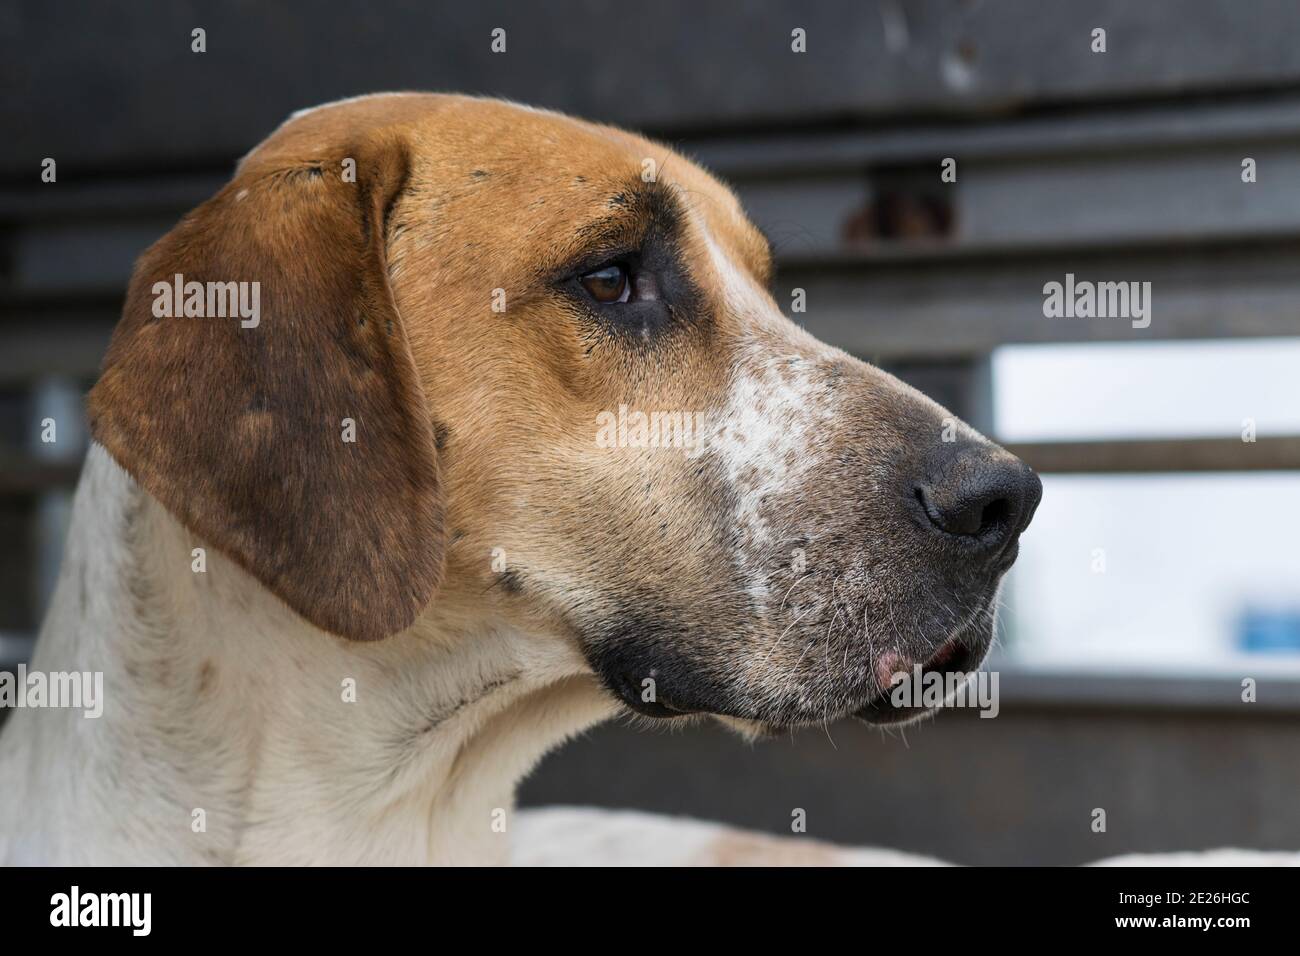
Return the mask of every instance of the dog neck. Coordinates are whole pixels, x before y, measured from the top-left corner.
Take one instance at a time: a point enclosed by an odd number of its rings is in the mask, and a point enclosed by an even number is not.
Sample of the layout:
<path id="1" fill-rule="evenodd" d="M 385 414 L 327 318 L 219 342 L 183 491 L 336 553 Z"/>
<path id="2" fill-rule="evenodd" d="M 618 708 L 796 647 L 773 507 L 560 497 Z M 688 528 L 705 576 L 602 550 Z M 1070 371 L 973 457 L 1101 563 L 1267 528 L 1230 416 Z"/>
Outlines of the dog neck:
<path id="1" fill-rule="evenodd" d="M 468 609 L 440 611 L 403 633 L 376 643 L 351 643 L 314 629 L 239 568 L 193 538 L 98 447 L 93 445 L 77 492 L 63 569 L 30 669 L 34 672 L 103 672 L 103 716 L 88 719 L 80 709 L 31 709 L 14 711 L 0 739 L 0 861 L 40 863 L 486 863 L 507 861 L 515 785 L 549 747 L 614 712 L 577 653 L 559 641 L 488 623 Z"/>

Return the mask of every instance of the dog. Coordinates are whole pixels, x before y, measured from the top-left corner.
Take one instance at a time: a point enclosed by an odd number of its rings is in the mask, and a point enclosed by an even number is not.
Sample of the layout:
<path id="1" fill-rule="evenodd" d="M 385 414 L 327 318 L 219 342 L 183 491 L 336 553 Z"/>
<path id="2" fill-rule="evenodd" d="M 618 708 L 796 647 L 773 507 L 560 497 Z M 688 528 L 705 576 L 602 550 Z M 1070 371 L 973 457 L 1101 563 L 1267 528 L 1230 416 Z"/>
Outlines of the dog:
<path id="1" fill-rule="evenodd" d="M 33 656 L 33 672 L 102 671 L 103 715 L 91 721 L 73 709 L 18 709 L 0 737 L 0 856 L 8 862 L 86 864 L 484 864 L 510 861 L 515 785 L 548 749 L 596 722 L 628 712 L 656 722 L 710 716 L 749 736 L 853 716 L 881 726 L 916 719 L 928 711 L 891 700 L 892 677 L 919 665 L 942 676 L 976 671 L 990 646 L 998 590 L 1042 493 L 1034 471 L 907 384 L 809 335 L 784 316 L 771 294 L 772 248 L 724 185 L 669 148 L 621 130 L 491 99 L 412 93 L 371 95 L 295 114 L 239 163 L 233 180 L 141 255 L 87 411 L 93 439 L 79 484 L 61 576 Z M 755 859 L 732 843 L 692 832 L 691 860 Z"/>

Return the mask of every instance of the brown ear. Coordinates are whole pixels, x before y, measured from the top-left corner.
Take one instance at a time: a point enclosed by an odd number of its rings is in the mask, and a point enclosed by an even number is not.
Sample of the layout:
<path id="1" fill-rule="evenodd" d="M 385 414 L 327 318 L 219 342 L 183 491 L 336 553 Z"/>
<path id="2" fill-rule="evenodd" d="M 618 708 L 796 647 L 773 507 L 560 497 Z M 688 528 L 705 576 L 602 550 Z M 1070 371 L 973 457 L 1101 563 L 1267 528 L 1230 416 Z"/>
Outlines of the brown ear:
<path id="1" fill-rule="evenodd" d="M 386 275 L 385 219 L 406 179 L 408 161 L 403 143 L 372 140 L 324 160 L 247 161 L 237 178 L 143 254 L 135 269 L 123 312 L 89 401 L 92 434 L 129 473 L 191 530 L 233 559 L 312 624 L 351 639 L 380 639 L 409 625 L 435 592 L 443 572 L 443 512 L 431 422 Z M 260 297 L 259 319 L 213 315 L 236 287 L 221 287 L 211 296 L 209 283 L 244 283 L 246 306 Z M 185 317 L 186 295 L 168 311 L 162 284 L 175 289 L 178 274 L 183 284 L 203 283 L 204 317 Z M 345 181 L 343 159 L 355 159 L 356 182 Z M 347 419 L 354 423 L 354 441 L 344 440 Z"/>

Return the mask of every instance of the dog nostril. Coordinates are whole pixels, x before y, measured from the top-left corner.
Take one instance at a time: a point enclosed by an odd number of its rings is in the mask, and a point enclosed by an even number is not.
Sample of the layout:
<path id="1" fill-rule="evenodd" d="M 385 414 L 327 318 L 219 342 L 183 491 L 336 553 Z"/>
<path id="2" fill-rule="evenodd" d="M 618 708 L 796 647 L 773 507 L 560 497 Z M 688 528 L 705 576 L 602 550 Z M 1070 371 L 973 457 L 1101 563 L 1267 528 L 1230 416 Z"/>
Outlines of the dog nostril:
<path id="1" fill-rule="evenodd" d="M 1006 523 L 1011 510 L 1011 504 L 1004 498 L 997 498 L 983 506 L 975 534 L 984 534 L 992 531 Z"/>
<path id="2" fill-rule="evenodd" d="M 937 504 L 926 488 L 917 488 L 915 494 L 933 525 L 940 530 L 949 534 L 967 537 L 981 537 L 996 533 L 1006 525 L 1013 508 L 1012 503 L 1004 496 L 985 497 L 977 496 L 957 500 L 943 505 Z"/>
<path id="3" fill-rule="evenodd" d="M 1041 486 L 1036 475 L 1019 461 L 1002 455 L 993 456 L 987 448 L 969 446 L 964 449 L 954 449 L 935 471 L 933 479 L 914 488 L 914 495 L 934 528 L 946 534 L 968 539 L 990 548 L 998 546 L 1022 532 L 1041 493 Z"/>

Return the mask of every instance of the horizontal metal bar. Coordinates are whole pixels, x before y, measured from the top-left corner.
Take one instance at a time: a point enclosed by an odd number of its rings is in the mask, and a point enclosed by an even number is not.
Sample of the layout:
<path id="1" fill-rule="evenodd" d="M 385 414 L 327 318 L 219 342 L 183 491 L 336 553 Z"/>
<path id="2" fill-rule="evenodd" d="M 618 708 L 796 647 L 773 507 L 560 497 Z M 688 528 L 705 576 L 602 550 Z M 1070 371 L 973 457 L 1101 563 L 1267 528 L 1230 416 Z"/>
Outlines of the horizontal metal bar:
<path id="1" fill-rule="evenodd" d="M 0 186 L 0 219 L 10 223 L 27 221 L 46 223 L 55 218 L 71 218 L 80 222 L 109 217 L 131 220 L 154 215 L 175 216 L 209 198 L 231 178 L 232 169 L 226 175 L 165 173 L 151 176 L 138 173 L 127 176 L 99 176 L 82 179 L 68 178 L 53 184 L 42 183 Z"/>
<path id="2" fill-rule="evenodd" d="M 987 117 L 981 122 L 918 122 L 839 131 L 768 132 L 762 135 L 696 137 L 680 140 L 680 145 L 693 158 L 734 181 L 855 172 L 877 165 L 906 164 L 948 156 L 979 161 L 1092 157 L 1233 143 L 1271 144 L 1294 141 L 1300 133 L 1300 96 L 1285 91 L 1226 101 L 1181 99 L 1176 104 L 1091 106 L 1083 102 L 1068 113 L 1043 116 Z"/>
<path id="3" fill-rule="evenodd" d="M 1300 436 L 1259 436 L 1252 443 L 1236 438 L 1127 439 L 1094 441 L 1007 443 L 1005 447 L 1042 473 L 1129 473 L 1218 472 L 1300 470 Z"/>
<path id="4" fill-rule="evenodd" d="M 931 154 L 900 183 L 863 167 L 851 170 L 732 180 L 751 218 L 773 239 L 779 256 L 789 264 L 857 257 L 874 261 L 949 258 L 984 254 L 1005 256 L 1121 245 L 1182 247 L 1192 243 L 1289 239 L 1300 234 L 1300 131 L 1283 142 L 1227 142 L 1098 156 L 1082 152 L 1063 157 L 1022 156 L 997 160 L 978 160 L 959 152 Z M 941 156 L 957 156 L 958 180 L 950 184 L 939 181 Z M 1254 160 L 1257 182 L 1241 181 L 1243 157 Z"/>
<path id="5" fill-rule="evenodd" d="M 774 290 L 779 304 L 789 308 L 796 288 L 804 289 L 805 312 L 792 316 L 818 337 L 872 360 L 983 355 L 1005 344 L 1110 341 L 1140 343 L 1165 340 L 1300 336 L 1300 242 L 1211 243 L 1179 249 L 1120 247 L 1005 258 L 984 255 L 937 261 L 922 258 L 882 263 L 862 261 L 780 268 Z M 1081 280 L 1151 282 L 1150 325 L 1135 329 L 1132 319 L 1045 317 L 1043 286 L 1050 281 L 1063 281 L 1068 272 Z"/>
<path id="6" fill-rule="evenodd" d="M 82 468 L 82 462 L 43 462 L 25 458 L 13 458 L 7 457 L 0 461 L 0 496 L 11 496 L 37 494 L 51 489 L 72 487 L 76 484 Z"/>
<path id="7" fill-rule="evenodd" d="M 983 669 L 999 671 L 999 693 L 1003 710 L 1010 713 L 1023 708 L 1155 711 L 1214 711 L 1244 719 L 1265 714 L 1293 719 L 1300 710 L 1300 673 L 1271 673 L 1262 660 L 1258 670 L 1245 670 L 1242 675 L 1254 675 L 1258 686 L 1258 699 L 1247 707 L 1242 705 L 1242 676 L 1167 672 L 1133 673 L 1127 668 L 1122 672 L 1034 669 L 996 655 Z"/>
<path id="8" fill-rule="evenodd" d="M 120 302 L 111 301 L 101 305 L 89 303 L 82 307 L 65 302 L 43 306 L 30 302 L 16 311 L 0 307 L 0 385 L 19 384 L 50 375 L 89 379 L 97 374 L 120 310 Z"/>

